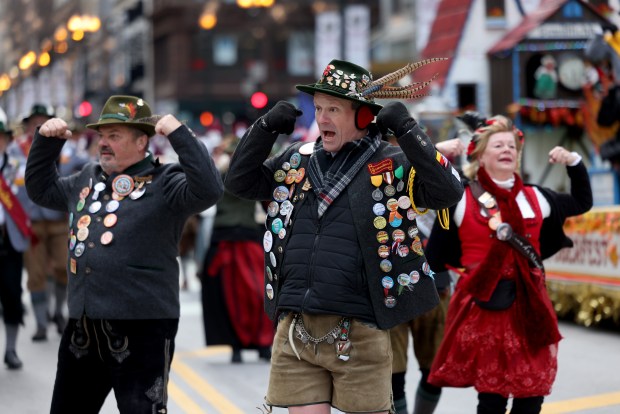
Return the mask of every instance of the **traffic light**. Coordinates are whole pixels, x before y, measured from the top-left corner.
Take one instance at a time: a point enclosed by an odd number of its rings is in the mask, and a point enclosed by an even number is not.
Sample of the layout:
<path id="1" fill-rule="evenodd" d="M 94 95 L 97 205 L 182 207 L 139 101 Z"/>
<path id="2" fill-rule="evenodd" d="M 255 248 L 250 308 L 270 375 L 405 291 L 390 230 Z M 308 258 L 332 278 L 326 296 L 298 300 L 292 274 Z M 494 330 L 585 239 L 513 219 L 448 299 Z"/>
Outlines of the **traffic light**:
<path id="1" fill-rule="evenodd" d="M 268 103 L 268 98 L 266 94 L 262 92 L 254 92 L 250 98 L 250 102 L 253 108 L 257 109 L 261 109 L 265 107 Z"/>

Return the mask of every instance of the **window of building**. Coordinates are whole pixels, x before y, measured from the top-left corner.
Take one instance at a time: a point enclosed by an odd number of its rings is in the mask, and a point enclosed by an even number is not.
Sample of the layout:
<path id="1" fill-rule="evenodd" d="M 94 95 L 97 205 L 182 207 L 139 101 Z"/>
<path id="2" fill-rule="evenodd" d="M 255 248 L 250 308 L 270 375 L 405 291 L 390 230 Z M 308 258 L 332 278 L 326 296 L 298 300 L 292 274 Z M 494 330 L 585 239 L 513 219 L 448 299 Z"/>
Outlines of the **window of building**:
<path id="1" fill-rule="evenodd" d="M 486 24 L 487 28 L 506 28 L 506 21 L 505 0 L 486 0 L 485 4 L 485 8 Z"/>
<path id="2" fill-rule="evenodd" d="M 457 90 L 458 108 L 463 111 L 468 110 L 474 110 L 477 105 L 477 88 L 476 84 L 457 84 Z"/>

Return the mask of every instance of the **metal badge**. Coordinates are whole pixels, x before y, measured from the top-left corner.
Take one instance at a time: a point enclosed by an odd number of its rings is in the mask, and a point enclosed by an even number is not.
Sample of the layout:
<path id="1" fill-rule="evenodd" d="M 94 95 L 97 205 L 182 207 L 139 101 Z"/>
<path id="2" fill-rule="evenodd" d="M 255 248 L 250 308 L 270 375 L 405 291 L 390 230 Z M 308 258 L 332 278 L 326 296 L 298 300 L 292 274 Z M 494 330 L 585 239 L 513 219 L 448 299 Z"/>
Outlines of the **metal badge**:
<path id="1" fill-rule="evenodd" d="M 388 242 L 389 238 L 387 231 L 379 231 L 376 237 L 378 242 L 382 244 L 384 244 Z"/>
<path id="2" fill-rule="evenodd" d="M 410 281 L 413 285 L 414 284 L 418 283 L 420 276 L 419 272 L 414 270 L 415 271 L 410 272 L 409 277 L 410 277 Z"/>
<path id="3" fill-rule="evenodd" d="M 266 269 L 266 274 L 270 282 L 271 281 L 273 280 L 273 275 L 270 267 L 267 266 Z"/>
<path id="4" fill-rule="evenodd" d="M 105 231 L 101 236 L 100 241 L 102 245 L 108 245 L 112 242 L 113 238 L 114 237 L 112 232 L 110 231 Z"/>
<path id="5" fill-rule="evenodd" d="M 93 193 L 92 200 L 97 200 L 99 196 L 100 193 L 105 190 L 106 186 L 105 183 L 101 182 L 97 182 L 99 183 L 95 184 L 94 189 L 95 190 Z"/>
<path id="6" fill-rule="evenodd" d="M 386 297 L 385 296 L 384 303 L 387 308 L 394 308 L 396 305 L 397 301 L 395 297 L 390 295 Z"/>
<path id="7" fill-rule="evenodd" d="M 378 229 L 382 229 L 385 228 L 387 223 L 385 218 L 381 216 L 377 216 L 373 221 L 374 227 Z"/>
<path id="8" fill-rule="evenodd" d="M 274 180 L 279 183 L 284 181 L 287 175 L 283 170 L 277 170 L 274 174 Z"/>
<path id="9" fill-rule="evenodd" d="M 392 238 L 394 242 L 399 243 L 403 242 L 405 239 L 405 235 L 404 231 L 400 229 L 395 229 L 392 234 Z"/>
<path id="10" fill-rule="evenodd" d="M 384 259 L 389 257 L 390 253 L 390 248 L 386 245 L 380 245 L 378 249 L 378 254 L 380 258 Z"/>
<path id="11" fill-rule="evenodd" d="M 119 208 L 120 204 L 117 200 L 112 200 L 107 203 L 105 208 L 106 212 L 110 213 L 114 212 Z"/>
<path id="12" fill-rule="evenodd" d="M 91 217 L 88 215 L 82 215 L 78 220 L 77 224 L 77 228 L 79 229 L 87 227 L 91 224 Z"/>
<path id="13" fill-rule="evenodd" d="M 278 234 L 280 230 L 284 227 L 283 221 L 279 218 L 276 218 L 272 223 L 271 228 L 273 232 L 273 233 Z"/>
<path id="14" fill-rule="evenodd" d="M 270 252 L 273 245 L 273 236 L 271 231 L 267 230 L 264 235 L 263 240 L 263 247 L 265 252 Z"/>
<path id="15" fill-rule="evenodd" d="M 405 273 L 401 273 L 397 278 L 397 280 L 400 286 L 406 286 L 410 284 L 411 279 L 409 275 Z"/>
<path id="16" fill-rule="evenodd" d="M 97 201 L 95 201 L 88 207 L 88 211 L 93 214 L 98 212 L 101 208 L 102 206 L 101 202 Z"/>
<path id="17" fill-rule="evenodd" d="M 265 287 L 266 296 L 271 300 L 274 298 L 274 292 L 273 288 L 271 284 L 267 284 Z"/>
<path id="18" fill-rule="evenodd" d="M 290 158 L 290 164 L 292 168 L 296 168 L 300 165 L 301 161 L 301 154 L 299 153 L 293 153 Z"/>
<path id="19" fill-rule="evenodd" d="M 111 213 L 110 213 L 106 215 L 103 221 L 104 226 L 109 228 L 114 226 L 117 222 L 117 217 L 115 214 Z"/>
<path id="20" fill-rule="evenodd" d="M 391 289 L 394 285 L 394 280 L 389 276 L 384 276 L 381 281 L 383 288 L 387 289 Z"/>
<path id="21" fill-rule="evenodd" d="M 394 195 L 395 195 L 396 191 L 395 187 L 392 185 L 388 185 L 384 188 L 384 192 L 386 196 L 390 197 Z"/>
<path id="22" fill-rule="evenodd" d="M 85 244 L 81 242 L 77 244 L 74 251 L 74 255 L 77 257 L 79 257 L 84 253 L 85 249 Z"/>
<path id="23" fill-rule="evenodd" d="M 398 200 L 398 207 L 399 207 L 404 210 L 406 210 L 411 207 L 411 202 L 409 197 L 407 196 L 401 196 Z"/>
<path id="24" fill-rule="evenodd" d="M 380 267 L 383 272 L 387 273 L 391 271 L 393 266 L 392 267 L 392 263 L 387 259 L 383 259 L 380 263 Z"/>
<path id="25" fill-rule="evenodd" d="M 79 213 L 80 212 L 82 211 L 85 205 L 85 200 L 83 199 L 81 199 L 77 202 L 76 209 Z"/>
<path id="26" fill-rule="evenodd" d="M 380 189 L 376 189 L 372 192 L 372 196 L 373 200 L 377 201 L 381 201 L 383 197 L 383 194 L 381 190 Z"/>
<path id="27" fill-rule="evenodd" d="M 271 202 L 270 202 L 267 208 L 267 214 L 271 217 L 275 217 L 278 213 L 279 209 L 279 205 L 277 202 L 273 201 Z"/>
<path id="28" fill-rule="evenodd" d="M 386 210 L 386 207 L 381 203 L 377 203 L 373 205 L 373 211 L 376 216 L 380 216 L 384 214 Z"/>
<path id="29" fill-rule="evenodd" d="M 274 188 L 273 196 L 275 200 L 281 202 L 287 199 L 289 195 L 289 191 L 287 187 L 283 186 L 278 186 L 275 190 Z"/>
<path id="30" fill-rule="evenodd" d="M 132 177 L 126 174 L 122 174 L 113 179 L 112 185 L 113 191 L 120 196 L 124 197 L 128 195 L 133 191 L 134 187 L 134 182 Z"/>
<path id="31" fill-rule="evenodd" d="M 77 240 L 80 241 L 85 241 L 88 236 L 89 232 L 88 228 L 84 227 L 84 228 L 79 229 L 77 233 Z"/>
<path id="32" fill-rule="evenodd" d="M 145 192 L 146 188 L 140 188 L 142 189 L 137 189 L 133 191 L 129 194 L 129 198 L 133 200 L 136 200 L 143 196 Z"/>
<path id="33" fill-rule="evenodd" d="M 392 212 L 397 211 L 398 207 L 398 202 L 396 199 L 392 198 L 391 198 L 387 200 L 386 205 L 388 210 Z"/>

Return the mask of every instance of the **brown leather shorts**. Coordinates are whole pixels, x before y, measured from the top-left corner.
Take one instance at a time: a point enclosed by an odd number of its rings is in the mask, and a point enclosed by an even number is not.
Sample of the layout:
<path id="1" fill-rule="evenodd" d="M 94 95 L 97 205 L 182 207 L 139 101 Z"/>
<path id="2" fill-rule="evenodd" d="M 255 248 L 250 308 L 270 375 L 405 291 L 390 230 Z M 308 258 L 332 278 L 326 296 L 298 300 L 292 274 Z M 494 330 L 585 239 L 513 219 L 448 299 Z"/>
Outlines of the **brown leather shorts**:
<path id="1" fill-rule="evenodd" d="M 354 319 L 352 320 L 349 336 L 351 343 L 350 357 L 348 361 L 343 361 L 337 357 L 335 344 L 324 341 L 316 345 L 311 342 L 304 344 L 296 335 L 296 330 L 292 333 L 295 348 L 300 358 L 299 360 L 289 341 L 289 331 L 293 318 L 293 314 L 289 314 L 279 322 L 273 344 L 270 377 L 266 401 L 268 405 L 279 407 L 300 406 L 327 403 L 341 411 L 350 413 L 361 412 L 368 413 L 389 411 L 392 405 L 391 382 L 392 350 L 388 331 L 380 329 Z M 336 327 L 342 318 L 338 316 L 328 315 L 303 315 L 304 326 L 308 333 L 316 338 L 320 338 Z"/>

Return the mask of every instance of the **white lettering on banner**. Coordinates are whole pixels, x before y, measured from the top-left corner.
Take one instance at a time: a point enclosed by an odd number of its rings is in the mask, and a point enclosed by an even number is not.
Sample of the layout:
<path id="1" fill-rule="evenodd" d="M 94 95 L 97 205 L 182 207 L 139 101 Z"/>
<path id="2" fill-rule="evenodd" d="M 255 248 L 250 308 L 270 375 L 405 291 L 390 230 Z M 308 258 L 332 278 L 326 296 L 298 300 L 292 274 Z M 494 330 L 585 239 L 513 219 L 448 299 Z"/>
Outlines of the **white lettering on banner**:
<path id="1" fill-rule="evenodd" d="M 617 250 L 620 243 L 620 235 L 616 234 L 596 232 L 581 233 L 572 233 L 566 234 L 574 241 L 574 247 L 563 249 L 553 256 L 545 261 L 545 267 L 547 272 L 551 272 L 555 271 L 597 276 L 611 277 L 620 280 L 620 272 L 618 266 L 618 254 Z"/>
<path id="2" fill-rule="evenodd" d="M 594 38 L 596 32 L 599 28 L 600 24 L 592 22 L 593 23 L 547 23 L 535 28 L 528 33 L 526 37 L 529 39 L 589 39 Z"/>

